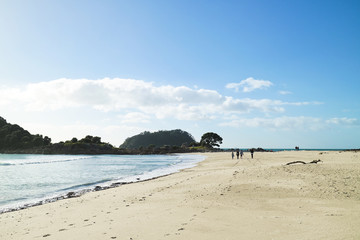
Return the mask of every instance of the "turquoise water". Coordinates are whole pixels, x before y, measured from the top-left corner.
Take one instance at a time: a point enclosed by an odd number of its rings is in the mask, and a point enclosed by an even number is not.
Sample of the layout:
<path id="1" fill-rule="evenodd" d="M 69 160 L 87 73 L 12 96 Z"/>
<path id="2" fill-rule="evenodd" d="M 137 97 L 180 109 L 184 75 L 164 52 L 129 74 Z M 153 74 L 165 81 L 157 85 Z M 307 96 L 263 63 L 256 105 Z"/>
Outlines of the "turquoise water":
<path id="1" fill-rule="evenodd" d="M 152 178 L 176 172 L 182 169 L 194 166 L 199 162 L 203 160 L 204 156 L 194 155 L 84 155 L 40 155 L 18 154 L 0 154 L 0 213 L 7 211 L 45 202 L 51 199 L 57 199 L 61 196 L 65 196 L 70 192 L 84 192 L 93 190 L 97 186 L 105 187 L 115 183 L 124 183 Z"/>

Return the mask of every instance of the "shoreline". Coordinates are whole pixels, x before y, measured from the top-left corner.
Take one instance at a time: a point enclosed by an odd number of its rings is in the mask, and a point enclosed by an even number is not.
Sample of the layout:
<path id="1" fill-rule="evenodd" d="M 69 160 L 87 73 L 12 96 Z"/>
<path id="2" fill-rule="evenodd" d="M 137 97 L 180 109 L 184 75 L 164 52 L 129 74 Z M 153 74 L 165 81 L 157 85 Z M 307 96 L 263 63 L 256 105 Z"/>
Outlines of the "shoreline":
<path id="1" fill-rule="evenodd" d="M 208 157 L 196 166 L 173 174 L 146 181 L 129 184 L 99 192 L 91 192 L 76 198 L 71 198 L 14 212 L 0 214 L 0 239 L 32 239 L 36 238 L 57 239 L 152 239 L 252 239 L 360 239 L 360 190 L 357 186 L 360 182 L 360 152 L 291 152 L 255 153 L 253 160 L 247 153 L 243 159 L 232 159 L 228 152 L 222 153 L 200 153 Z M 295 165 L 285 166 L 286 163 L 296 160 L 308 162 L 319 158 L 323 161 L 318 164 Z"/>
<path id="2" fill-rule="evenodd" d="M 47 204 L 50 204 L 59 201 L 67 199 L 76 198 L 80 197 L 88 193 L 93 192 L 97 192 L 106 190 L 122 186 L 124 185 L 137 183 L 149 181 L 168 176 L 177 173 L 175 172 L 159 176 L 153 177 L 148 179 L 126 182 L 115 182 L 108 186 L 96 186 L 92 188 L 82 189 L 78 191 L 71 191 L 65 194 L 62 194 L 58 196 L 48 198 L 32 203 L 25 204 L 18 207 L 10 208 L 12 207 L 1 209 L 0 210 L 0 215 L 6 213 L 24 210 L 30 208 Z"/>
<path id="3" fill-rule="evenodd" d="M 8 204 L 0 207 L 0 215 L 5 213 L 23 210 L 26 209 L 67 199 L 80 197 L 88 193 L 92 192 L 96 192 L 118 187 L 129 184 L 148 181 L 167 176 L 176 173 L 185 169 L 191 168 L 195 166 L 206 158 L 198 159 L 195 154 L 191 153 L 186 153 L 186 155 L 194 155 L 194 159 L 184 165 L 183 162 L 175 164 L 170 166 L 157 169 L 137 175 L 129 176 L 122 179 L 116 180 L 105 181 L 101 183 L 88 184 L 84 184 L 84 188 L 80 188 L 75 190 L 66 192 L 50 194 L 48 196 L 41 198 L 30 199 L 19 204 Z M 181 154 L 169 154 L 175 156 Z"/>

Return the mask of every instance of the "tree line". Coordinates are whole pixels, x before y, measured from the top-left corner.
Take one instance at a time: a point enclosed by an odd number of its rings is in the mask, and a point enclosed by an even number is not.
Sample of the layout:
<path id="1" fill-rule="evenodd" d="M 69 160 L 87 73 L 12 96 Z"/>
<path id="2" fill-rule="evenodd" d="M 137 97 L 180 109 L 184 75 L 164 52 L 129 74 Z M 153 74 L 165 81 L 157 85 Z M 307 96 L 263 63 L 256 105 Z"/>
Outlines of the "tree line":
<path id="1" fill-rule="evenodd" d="M 37 134 L 35 135 L 31 134 L 26 130 L 16 124 L 12 124 L 8 123 L 4 118 L 0 117 L 0 150 L 9 150 L 24 149 L 37 148 L 51 145 L 51 138 Z"/>
<path id="2" fill-rule="evenodd" d="M 5 153 L 33 153 L 56 154 L 158 154 L 182 152 L 202 151 L 208 149 L 212 149 L 215 147 L 219 147 L 222 142 L 222 138 L 217 133 L 208 132 L 203 135 L 200 142 L 196 142 L 194 137 L 189 133 L 179 129 L 167 131 L 163 130 L 151 133 L 146 131 L 134 136 L 128 138 L 117 148 L 110 144 L 101 141 L 101 137 L 88 135 L 81 139 L 73 138 L 70 140 L 62 141 L 58 143 L 51 143 L 51 138 L 37 134 L 33 135 L 18 125 L 8 123 L 4 118 L 0 117 L 0 152 Z"/>

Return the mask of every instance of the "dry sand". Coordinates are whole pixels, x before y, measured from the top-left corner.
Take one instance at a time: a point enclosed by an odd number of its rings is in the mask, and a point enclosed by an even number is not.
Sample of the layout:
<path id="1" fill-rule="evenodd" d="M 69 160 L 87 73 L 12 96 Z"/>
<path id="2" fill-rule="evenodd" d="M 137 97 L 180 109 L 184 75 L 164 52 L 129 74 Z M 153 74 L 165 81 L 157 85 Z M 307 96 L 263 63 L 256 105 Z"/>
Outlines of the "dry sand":
<path id="1" fill-rule="evenodd" d="M 244 159 L 231 159 L 230 153 L 213 153 L 205 154 L 208 158 L 196 167 L 168 176 L 145 182 L 134 183 L 103 191 L 89 193 L 78 198 L 68 199 L 15 212 L 0 214 L 0 240 L 21 239 L 72 239 L 83 240 L 101 239 L 142 240 L 177 239 L 198 240 L 254 239 L 360 239 L 360 152 L 335 152 L 295 151 L 293 152 L 255 153 L 253 160 L 247 152 Z M 309 162 L 320 158 L 323 162 L 316 164 L 299 164 L 286 166 L 286 162 L 299 161 Z"/>

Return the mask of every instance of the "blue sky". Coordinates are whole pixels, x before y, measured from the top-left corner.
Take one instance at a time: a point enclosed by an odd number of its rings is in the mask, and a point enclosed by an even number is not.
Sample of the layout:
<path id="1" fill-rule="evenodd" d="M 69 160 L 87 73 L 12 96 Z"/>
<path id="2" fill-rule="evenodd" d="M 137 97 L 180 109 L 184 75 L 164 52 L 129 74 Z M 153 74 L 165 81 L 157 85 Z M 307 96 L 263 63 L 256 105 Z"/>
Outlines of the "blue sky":
<path id="1" fill-rule="evenodd" d="M 297 145 L 303 148 L 360 148 L 360 78 L 360 3 L 356 1 L 47 1 L 9 1 L 0 1 L 0 115 L 12 123 L 17 123 L 32 132 L 49 136 L 55 142 L 76 137 L 81 138 L 88 134 L 101 136 L 103 140 L 119 146 L 126 138 L 144 131 L 170 130 L 179 128 L 190 132 L 199 141 L 203 133 L 210 131 L 216 132 L 224 138 L 223 147 L 292 148 Z"/>

